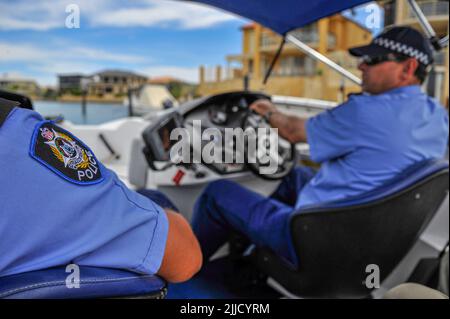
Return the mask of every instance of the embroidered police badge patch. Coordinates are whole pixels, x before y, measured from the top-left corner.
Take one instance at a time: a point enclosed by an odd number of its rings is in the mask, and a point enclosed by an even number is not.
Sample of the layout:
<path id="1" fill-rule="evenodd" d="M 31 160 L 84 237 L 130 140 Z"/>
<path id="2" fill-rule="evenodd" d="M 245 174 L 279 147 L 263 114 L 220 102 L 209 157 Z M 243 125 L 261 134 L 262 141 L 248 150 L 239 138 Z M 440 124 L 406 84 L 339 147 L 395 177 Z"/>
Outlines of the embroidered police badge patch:
<path id="1" fill-rule="evenodd" d="M 57 126 L 51 121 L 43 121 L 37 125 L 34 131 L 30 147 L 30 155 L 42 164 L 63 178 L 71 182 L 82 185 L 94 184 L 102 181 L 103 179 L 99 164 L 93 152 L 83 143 L 70 133 Z"/>

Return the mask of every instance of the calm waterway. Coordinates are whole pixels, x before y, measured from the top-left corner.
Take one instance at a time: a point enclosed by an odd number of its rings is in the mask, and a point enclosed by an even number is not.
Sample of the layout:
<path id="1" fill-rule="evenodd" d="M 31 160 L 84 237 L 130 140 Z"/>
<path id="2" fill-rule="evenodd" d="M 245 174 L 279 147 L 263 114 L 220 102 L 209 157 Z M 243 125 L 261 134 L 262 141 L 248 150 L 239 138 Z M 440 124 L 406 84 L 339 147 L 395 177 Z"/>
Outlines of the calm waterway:
<path id="1" fill-rule="evenodd" d="M 66 119 L 76 124 L 100 124 L 112 120 L 126 117 L 128 113 L 128 108 L 122 104 L 104 103 L 87 103 L 87 110 L 85 118 L 82 113 L 81 103 L 75 102 L 40 101 L 34 101 L 34 106 L 35 110 L 44 116 L 62 116 Z"/>

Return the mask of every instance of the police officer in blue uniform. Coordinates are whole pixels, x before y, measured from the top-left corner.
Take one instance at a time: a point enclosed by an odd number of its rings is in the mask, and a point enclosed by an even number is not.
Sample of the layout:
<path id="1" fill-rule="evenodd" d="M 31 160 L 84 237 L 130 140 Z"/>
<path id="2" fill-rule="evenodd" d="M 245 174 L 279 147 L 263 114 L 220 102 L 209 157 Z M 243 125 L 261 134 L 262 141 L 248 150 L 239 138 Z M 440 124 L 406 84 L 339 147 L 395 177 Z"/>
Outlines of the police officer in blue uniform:
<path id="1" fill-rule="evenodd" d="M 19 103 L 0 98 L 0 277 L 74 263 L 78 265 L 125 269 L 144 274 L 157 274 L 171 282 L 180 282 L 188 279 L 200 269 L 202 258 L 199 245 L 188 223 L 181 215 L 176 213 L 173 205 L 164 195 L 147 190 L 142 195 L 127 188 L 114 173 L 101 164 L 90 148 L 72 134 L 50 121 L 46 121 L 36 112 L 20 107 Z"/>
<path id="2" fill-rule="evenodd" d="M 321 164 L 321 168 L 316 172 L 306 167 L 300 167 L 292 171 L 281 183 L 273 195 L 267 198 L 229 181 L 218 181 L 210 183 L 196 203 L 193 220 L 193 229 L 199 241 L 206 261 L 228 238 L 231 232 L 237 232 L 258 245 L 268 247 L 292 263 L 296 263 L 288 234 L 288 218 L 295 210 L 313 204 L 342 199 L 369 191 L 381 185 L 415 163 L 432 158 L 440 158 L 444 156 L 448 141 L 448 117 L 444 108 L 421 91 L 421 86 L 433 62 L 433 52 L 427 40 L 416 30 L 405 27 L 396 27 L 382 33 L 368 45 L 350 49 L 351 54 L 360 58 L 359 68 L 362 72 L 362 94 L 350 96 L 347 102 L 335 108 L 308 119 L 282 114 L 269 101 L 260 100 L 250 105 L 252 109 L 266 118 L 272 126 L 278 128 L 278 134 L 293 143 L 309 142 L 311 160 Z"/>

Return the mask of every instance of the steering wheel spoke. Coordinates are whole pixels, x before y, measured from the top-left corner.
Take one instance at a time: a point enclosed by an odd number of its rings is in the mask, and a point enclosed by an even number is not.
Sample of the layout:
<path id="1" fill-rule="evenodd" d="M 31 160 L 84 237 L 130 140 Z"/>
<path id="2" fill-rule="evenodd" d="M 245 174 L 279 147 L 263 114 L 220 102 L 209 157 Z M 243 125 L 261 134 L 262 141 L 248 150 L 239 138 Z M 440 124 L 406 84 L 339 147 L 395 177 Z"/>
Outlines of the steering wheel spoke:
<path id="1" fill-rule="evenodd" d="M 287 175 L 296 165 L 298 157 L 294 145 L 280 137 L 265 119 L 261 116 L 252 112 L 248 112 L 247 116 L 244 117 L 242 124 L 242 130 L 252 129 L 256 137 L 256 152 L 252 152 L 253 150 L 246 144 L 245 158 L 246 166 L 255 174 L 263 179 L 274 180 L 280 179 Z M 267 134 L 261 135 L 264 130 Z M 275 165 L 275 167 L 267 167 L 271 165 Z M 262 131 L 257 129 L 265 129 Z"/>

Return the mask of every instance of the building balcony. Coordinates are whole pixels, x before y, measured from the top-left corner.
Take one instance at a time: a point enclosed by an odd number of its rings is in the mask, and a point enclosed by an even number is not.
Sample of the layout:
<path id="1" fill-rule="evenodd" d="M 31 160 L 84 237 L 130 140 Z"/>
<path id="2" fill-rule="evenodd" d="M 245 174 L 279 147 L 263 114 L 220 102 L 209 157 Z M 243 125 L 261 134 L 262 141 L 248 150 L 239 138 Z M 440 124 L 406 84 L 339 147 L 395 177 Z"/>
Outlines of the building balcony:
<path id="1" fill-rule="evenodd" d="M 426 1 L 418 1 L 417 3 L 437 34 L 440 36 L 444 35 L 448 33 L 449 9 L 449 3 L 446 1 L 436 1 L 428 0 Z M 405 12 L 403 21 L 397 21 L 401 24 L 405 25 L 409 25 L 413 27 L 420 28 L 418 20 L 415 15 L 412 9 L 408 5 Z"/>
<path id="2" fill-rule="evenodd" d="M 430 19 L 444 19 L 448 20 L 449 10 L 449 1 L 437 1 L 429 0 L 427 1 L 417 1 L 418 5 L 424 14 L 426 16 Z M 412 19 L 416 18 L 416 17 L 412 9 L 407 5 L 407 19 Z"/>
<path id="3" fill-rule="evenodd" d="M 315 49 L 319 47 L 319 43 L 320 41 L 318 32 L 303 32 L 300 30 L 290 33 L 295 37 L 309 46 Z M 280 45 L 281 41 L 281 37 L 267 36 L 263 35 L 261 39 L 260 52 L 276 52 Z M 336 48 L 336 38 L 333 34 L 329 34 L 327 39 L 328 43 L 328 48 L 332 49 Z M 292 49 L 296 49 L 296 46 L 288 42 L 286 42 L 284 49 L 286 51 L 291 51 Z"/>
<path id="4" fill-rule="evenodd" d="M 437 33 L 441 35 L 447 34 L 448 24 L 449 5 L 448 1 L 436 0 L 424 0 L 422 1 L 417 1 L 417 3 L 420 8 Z M 419 29 L 421 28 L 414 12 L 406 1 L 399 2 L 397 1 L 392 0 L 383 2 L 383 6 L 385 14 L 385 26 L 390 26 L 395 24 L 404 25 L 408 25 Z"/>
<path id="5" fill-rule="evenodd" d="M 446 60 L 447 50 L 443 50 L 443 51 L 436 52 L 434 57 L 435 63 L 435 65 L 440 66 L 445 66 Z"/>
<path id="6" fill-rule="evenodd" d="M 277 36 L 273 36 L 265 34 L 262 34 L 261 41 L 260 50 L 266 52 L 270 52 L 278 50 L 279 46 L 281 42 L 281 37 Z M 300 30 L 290 33 L 300 40 L 305 43 L 312 47 L 317 47 L 319 42 L 319 37 L 317 31 L 311 32 L 303 32 Z M 285 48 L 295 47 L 291 43 L 286 43 Z"/>

